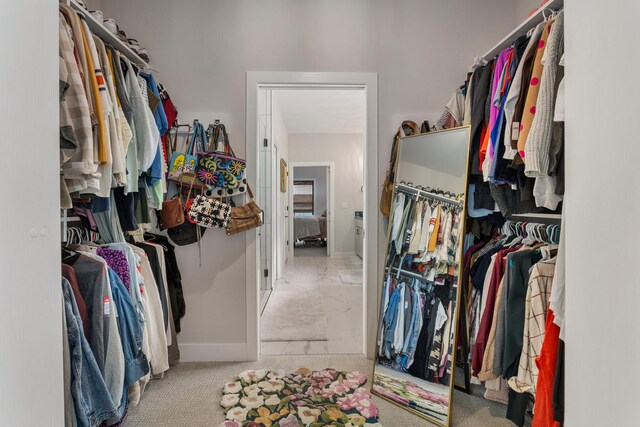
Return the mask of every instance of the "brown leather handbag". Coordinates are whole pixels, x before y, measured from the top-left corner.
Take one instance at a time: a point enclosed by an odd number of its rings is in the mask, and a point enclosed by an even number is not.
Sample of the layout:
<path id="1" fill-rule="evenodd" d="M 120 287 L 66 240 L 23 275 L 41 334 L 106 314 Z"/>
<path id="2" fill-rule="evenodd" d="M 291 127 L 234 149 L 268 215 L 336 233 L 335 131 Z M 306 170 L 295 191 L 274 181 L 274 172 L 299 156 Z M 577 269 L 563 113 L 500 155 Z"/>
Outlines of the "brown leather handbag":
<path id="1" fill-rule="evenodd" d="M 383 184 L 380 205 L 380 212 L 385 216 L 389 216 L 392 202 L 393 192 L 395 181 L 395 177 L 399 147 L 399 138 L 406 136 L 410 136 L 418 133 L 418 127 L 414 121 L 403 121 L 394 138 L 389 165 L 385 180 Z"/>
<path id="2" fill-rule="evenodd" d="M 254 195 L 249 185 L 247 185 L 247 191 L 251 201 L 244 206 L 231 208 L 231 216 L 226 228 L 227 235 L 232 235 L 259 227 L 263 224 L 264 211 L 259 207 L 255 201 Z"/>
<path id="3" fill-rule="evenodd" d="M 179 195 L 178 195 L 172 199 L 163 201 L 161 215 L 162 222 L 162 226 L 166 229 L 170 229 L 178 226 L 184 223 L 185 219 L 185 209 L 182 203 L 182 201 Z"/>

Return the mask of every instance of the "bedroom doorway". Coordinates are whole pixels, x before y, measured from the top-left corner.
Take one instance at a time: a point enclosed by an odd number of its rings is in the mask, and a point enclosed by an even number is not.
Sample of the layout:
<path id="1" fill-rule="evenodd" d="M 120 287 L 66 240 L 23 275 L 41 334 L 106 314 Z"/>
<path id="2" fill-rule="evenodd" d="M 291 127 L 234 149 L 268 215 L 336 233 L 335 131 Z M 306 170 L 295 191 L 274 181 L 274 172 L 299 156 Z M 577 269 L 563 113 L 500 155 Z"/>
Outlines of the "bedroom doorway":
<path id="1" fill-rule="evenodd" d="M 362 87 L 287 87 L 258 89 L 259 138 L 264 143 L 258 148 L 258 201 L 264 201 L 265 225 L 258 233 L 259 255 L 264 274 L 261 278 L 260 335 L 260 353 L 264 355 L 295 354 L 362 354 L 364 345 L 364 325 L 365 301 L 363 240 L 364 236 L 363 214 L 365 203 L 365 157 L 366 93 Z"/>
<path id="2" fill-rule="evenodd" d="M 293 241 L 292 250 L 293 257 L 332 256 L 333 226 L 332 216 L 334 203 L 332 189 L 332 163 L 291 163 L 290 184 L 291 191 L 289 204 L 293 214 L 289 218 L 290 235 Z"/>

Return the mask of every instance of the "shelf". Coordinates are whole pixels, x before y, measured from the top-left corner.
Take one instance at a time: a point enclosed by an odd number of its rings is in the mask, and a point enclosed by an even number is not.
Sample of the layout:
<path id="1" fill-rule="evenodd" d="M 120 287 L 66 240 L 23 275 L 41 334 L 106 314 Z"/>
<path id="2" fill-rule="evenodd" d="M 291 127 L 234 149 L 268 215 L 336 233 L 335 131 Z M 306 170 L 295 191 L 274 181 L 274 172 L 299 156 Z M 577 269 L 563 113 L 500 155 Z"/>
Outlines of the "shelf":
<path id="1" fill-rule="evenodd" d="M 148 64 L 128 46 L 130 45 L 123 42 L 100 22 L 90 14 L 88 10 L 83 7 L 74 0 L 62 0 L 62 2 L 67 4 L 81 15 L 87 23 L 88 27 L 96 36 L 100 38 L 106 43 L 121 53 L 141 69 L 147 68 Z"/>
<path id="2" fill-rule="evenodd" d="M 524 214 L 514 214 L 509 216 L 508 219 L 511 219 L 513 221 L 524 221 L 528 220 L 532 222 L 535 221 L 540 221 L 549 223 L 560 224 L 562 219 L 562 214 L 548 213 L 528 213 Z"/>
<path id="3" fill-rule="evenodd" d="M 528 31 L 535 27 L 540 23 L 544 21 L 544 15 L 549 10 L 557 10 L 563 7 L 564 3 L 564 0 L 549 0 L 542 6 L 534 14 L 530 16 L 502 40 L 482 56 L 482 58 L 488 61 L 498 55 L 503 50 L 508 47 L 518 38 L 527 34 Z"/>

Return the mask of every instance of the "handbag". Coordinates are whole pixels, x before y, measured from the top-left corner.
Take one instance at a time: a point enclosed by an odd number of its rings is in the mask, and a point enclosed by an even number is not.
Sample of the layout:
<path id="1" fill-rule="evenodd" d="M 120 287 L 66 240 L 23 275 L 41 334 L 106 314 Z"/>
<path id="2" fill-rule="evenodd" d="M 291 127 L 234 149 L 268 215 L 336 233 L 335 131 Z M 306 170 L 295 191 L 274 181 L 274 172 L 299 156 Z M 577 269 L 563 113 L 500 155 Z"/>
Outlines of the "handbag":
<path id="1" fill-rule="evenodd" d="M 245 176 L 246 165 L 246 161 L 235 156 L 234 152 L 230 145 L 228 136 L 224 124 L 217 124 L 214 129 L 212 141 L 210 144 L 208 152 L 199 152 L 198 156 L 197 177 L 210 191 L 214 197 L 227 197 L 245 193 L 247 189 L 247 184 Z M 224 139 L 224 151 L 218 151 L 218 143 L 221 137 Z"/>
<path id="2" fill-rule="evenodd" d="M 177 128 L 174 141 L 173 152 L 169 164 L 169 168 L 167 177 L 171 182 L 191 184 L 196 188 L 202 188 L 205 186 L 196 178 L 196 169 L 198 165 L 198 158 L 195 153 L 197 145 L 206 146 L 206 132 L 202 123 L 196 122 L 193 129 L 193 134 L 190 138 L 188 133 L 185 139 L 185 151 L 177 151 Z"/>
<path id="3" fill-rule="evenodd" d="M 162 228 L 169 229 L 173 228 L 181 224 L 185 221 L 185 209 L 182 202 L 178 194 L 178 196 L 171 199 L 163 201 L 161 214 Z"/>
<path id="4" fill-rule="evenodd" d="M 383 185 L 379 210 L 385 216 L 389 217 L 391 207 L 395 182 L 395 176 L 397 164 L 397 160 L 399 151 L 399 141 L 401 137 L 413 135 L 418 133 L 418 128 L 415 122 L 411 121 L 404 121 L 401 125 L 394 137 L 388 170 Z"/>
<path id="5" fill-rule="evenodd" d="M 201 226 L 209 228 L 225 228 L 228 224 L 231 214 L 231 206 L 217 199 L 210 198 L 202 195 L 198 195 L 194 199 L 187 212 L 187 216 L 196 223 Z"/>
<path id="6" fill-rule="evenodd" d="M 184 246 L 199 242 L 207 229 L 184 219 L 182 223 L 172 228 L 168 228 L 168 235 L 175 244 L 180 246 Z M 190 196 L 193 186 L 190 186 L 188 195 L 187 197 L 186 206 L 190 206 L 191 202 Z M 180 200 L 182 191 L 179 191 L 178 196 L 178 200 Z M 183 218 L 186 218 L 183 209 Z M 195 176 L 193 182 L 195 181 Z"/>
<path id="7" fill-rule="evenodd" d="M 231 216 L 228 224 L 226 228 L 227 235 L 232 235 L 259 227 L 263 225 L 264 213 L 262 209 L 257 204 L 250 186 L 247 186 L 247 191 L 251 201 L 244 206 L 231 208 Z"/>

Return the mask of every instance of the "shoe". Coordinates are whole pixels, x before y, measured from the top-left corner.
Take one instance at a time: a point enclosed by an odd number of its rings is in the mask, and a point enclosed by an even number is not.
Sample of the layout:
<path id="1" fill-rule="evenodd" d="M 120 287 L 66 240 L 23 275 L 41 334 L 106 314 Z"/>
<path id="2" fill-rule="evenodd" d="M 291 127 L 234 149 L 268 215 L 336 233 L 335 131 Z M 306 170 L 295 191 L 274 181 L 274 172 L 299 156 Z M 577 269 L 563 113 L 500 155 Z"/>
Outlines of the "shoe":
<path id="1" fill-rule="evenodd" d="M 76 0 L 77 3 L 82 7 L 83 7 L 83 8 L 88 10 L 88 7 L 85 0 Z"/>
<path id="2" fill-rule="evenodd" d="M 146 62 L 150 62 L 147 51 L 145 48 L 140 48 L 138 52 L 138 56 L 144 60 Z"/>
<path id="3" fill-rule="evenodd" d="M 126 34 L 123 30 L 119 30 L 117 36 L 122 42 L 126 44 L 128 43 Z"/>
<path id="4" fill-rule="evenodd" d="M 99 22 L 103 22 L 104 20 L 103 12 L 99 10 L 94 10 L 96 11 L 90 11 L 90 14 Z"/>
<path id="5" fill-rule="evenodd" d="M 114 19 L 112 18 L 110 18 L 103 21 L 103 25 L 110 31 L 114 34 L 118 34 L 118 27 Z"/>

